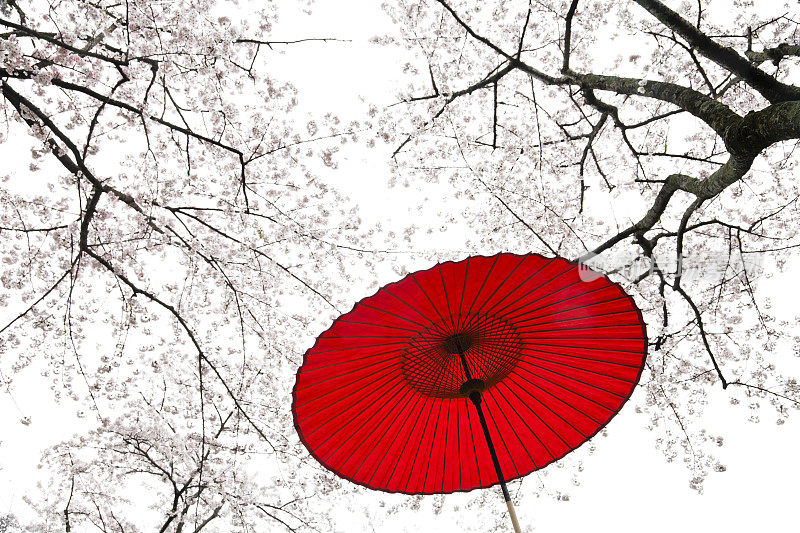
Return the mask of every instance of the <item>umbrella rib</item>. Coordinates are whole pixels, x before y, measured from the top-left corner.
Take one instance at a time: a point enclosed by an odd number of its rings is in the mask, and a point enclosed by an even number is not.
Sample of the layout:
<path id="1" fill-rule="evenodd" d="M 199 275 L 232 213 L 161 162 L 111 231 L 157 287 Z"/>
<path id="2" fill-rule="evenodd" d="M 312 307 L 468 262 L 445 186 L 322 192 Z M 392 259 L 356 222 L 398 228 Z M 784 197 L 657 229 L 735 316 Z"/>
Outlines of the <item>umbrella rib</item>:
<path id="1" fill-rule="evenodd" d="M 352 324 L 357 324 L 361 325 L 392 329 L 410 332 L 411 333 L 418 333 L 418 329 L 404 328 L 396 325 L 388 324 L 381 324 L 369 322 L 356 321 L 347 319 L 340 317 L 337 322 Z"/>
<path id="2" fill-rule="evenodd" d="M 499 368 L 503 368 L 503 357 L 509 354 L 503 349 L 508 346 L 508 342 L 495 342 L 491 344 L 492 350 L 476 350 L 472 359 L 475 360 L 484 375 L 490 376 L 494 376 Z M 487 347 L 485 343 L 481 348 Z M 498 364 L 492 365 L 493 362 Z"/>
<path id="3" fill-rule="evenodd" d="M 615 302 L 628 299 L 625 297 L 618 297 L 608 300 L 598 301 L 585 304 L 570 308 L 559 309 L 549 313 L 530 317 L 525 320 L 525 322 L 529 322 L 532 320 L 536 320 L 556 316 L 565 313 L 573 311 L 585 309 L 596 306 Z M 592 317 L 597 315 L 588 315 Z M 514 316 L 513 314 L 508 316 Z M 626 310 L 627 313 L 629 310 Z"/>
<path id="4" fill-rule="evenodd" d="M 403 443 L 403 446 L 400 452 L 397 456 L 399 460 L 395 464 L 389 477 L 390 479 L 393 477 L 401 458 L 404 456 L 406 448 L 411 440 L 410 438 L 416 428 L 420 418 L 420 416 L 415 416 L 413 425 L 408 435 L 409 438 Z M 425 396 L 422 412 L 426 408 L 428 402 L 432 398 Z M 411 469 L 409 472 L 409 477 L 413 468 L 413 462 L 411 465 Z M 426 422 L 427 425 L 427 419 Z"/>
<path id="5" fill-rule="evenodd" d="M 561 440 L 568 449 L 572 448 L 563 438 L 563 437 L 541 418 L 537 412 L 526 402 L 507 384 L 503 383 L 510 393 L 514 395 L 528 411 L 532 414 L 542 423 L 555 435 Z M 538 436 L 536 432 L 518 412 L 514 408 L 505 396 L 500 395 L 503 399 L 515 413 L 548 453 L 554 461 L 556 459 L 555 455 L 551 451 Z M 571 427 L 579 434 L 585 437 L 585 435 L 571 424 L 556 413 L 529 391 L 523 389 L 523 391 L 540 404 L 552 412 Z M 523 449 L 525 447 L 523 442 Z"/>
<path id="6" fill-rule="evenodd" d="M 486 411 L 491 422 L 496 431 L 497 435 L 511 462 L 513 468 L 516 475 L 513 477 L 519 477 L 520 473 L 517 467 L 513 457 L 498 426 L 488 406 L 488 402 L 485 401 L 485 399 L 490 395 L 482 394 L 486 408 Z M 499 408 L 499 404 L 492 398 L 494 403 L 508 423 L 508 420 L 503 411 Z M 514 427 L 509 423 L 511 430 L 515 437 L 519 440 L 519 437 Z M 509 474 L 503 474 L 504 480 L 507 480 Z"/>
<path id="7" fill-rule="evenodd" d="M 378 348 L 388 346 L 396 345 L 400 345 L 407 344 L 404 342 L 388 342 L 386 343 L 367 345 L 354 346 L 314 351 L 313 353 L 314 355 L 323 354 L 343 352 L 347 351 L 364 349 L 369 348 Z"/>
<path id="8" fill-rule="evenodd" d="M 381 352 L 374 354 L 366 356 L 349 359 L 341 360 L 336 362 L 328 363 L 324 365 L 320 366 L 314 366 L 310 368 L 302 370 L 304 373 L 318 371 L 324 369 L 347 364 L 359 361 L 370 359 L 400 352 L 402 350 L 395 350 L 397 349 L 385 352 Z"/>
<path id="9" fill-rule="evenodd" d="M 631 384 L 635 384 L 635 382 L 619 377 L 603 373 L 598 371 L 590 370 L 562 362 L 536 356 L 529 354 L 525 354 L 527 364 L 534 364 L 527 360 L 529 358 L 560 366 L 574 369 L 580 372 L 585 372 Z"/>
<path id="10" fill-rule="evenodd" d="M 340 463 L 342 470 L 349 463 L 355 453 L 362 450 L 362 446 L 366 443 L 369 438 L 381 425 L 380 421 L 378 424 L 374 425 L 367 435 L 364 436 L 358 444 L 353 447 L 353 449 L 345 460 Z M 388 403 L 385 403 L 365 420 L 360 427 L 351 433 L 351 438 L 354 438 L 357 433 L 369 422 L 375 417 L 382 413 Z M 371 452 L 368 452 L 354 474 L 355 476 L 371 454 Z M 401 399 L 403 399 L 412 392 L 411 389 L 404 389 Z M 391 414 L 399 403 L 398 401 L 393 408 L 390 409 L 389 414 Z"/>
<path id="11" fill-rule="evenodd" d="M 585 439 L 589 437 L 568 420 L 562 416 L 556 411 L 553 409 L 539 397 L 533 394 L 533 392 L 522 389 L 524 392 L 569 426 Z M 512 394 L 522 401 L 521 396 L 508 385 L 504 384 Z M 569 448 L 573 448 L 559 435 L 558 436 Z M 524 401 L 523 405 L 530 409 Z M 516 384 L 512 379 L 512 383 Z M 580 413 L 581 412 L 576 409 L 575 410 Z M 553 395 L 548 393 L 551 397 Z"/>
<path id="12" fill-rule="evenodd" d="M 491 338 L 491 334 L 499 332 L 507 332 L 512 331 L 508 324 L 503 321 L 497 319 L 490 321 L 486 315 L 482 315 L 481 320 L 477 322 L 478 325 L 482 324 L 486 324 L 488 322 L 491 327 L 487 327 L 486 329 L 481 329 L 480 333 Z M 477 324 L 475 327 L 477 328 Z"/>
<path id="13" fill-rule="evenodd" d="M 413 339 L 413 342 L 426 345 L 430 347 L 436 347 L 440 345 L 441 341 L 447 337 L 447 333 L 442 331 L 437 328 L 431 328 L 421 332 L 420 332 L 418 336 Z"/>
<path id="14" fill-rule="evenodd" d="M 400 431 L 398 430 L 387 447 L 383 450 L 384 454 L 380 459 L 367 484 L 371 484 L 375 474 L 379 471 L 380 467 L 383 463 L 392 447 L 400 434 Z M 416 408 L 420 400 L 427 400 L 426 397 L 416 394 L 414 398 L 414 403 L 408 411 L 413 412 Z M 404 412 L 406 406 L 402 406 L 396 415 L 395 420 Z M 386 482 L 391 479 L 397 466 L 397 460 Z M 407 416 L 406 421 L 403 421 L 399 429 L 402 430 L 409 418 Z M 393 420 L 392 425 L 395 424 Z"/>
<path id="15" fill-rule="evenodd" d="M 452 370 L 450 373 L 452 382 L 456 390 L 468 379 L 462 364 L 459 358 L 452 357 L 448 362 L 449 366 Z"/>
<path id="16" fill-rule="evenodd" d="M 318 431 L 343 415 L 347 411 L 341 411 L 333 416 L 329 418 L 323 423 L 317 427 L 305 434 L 307 438 L 312 436 Z M 344 429 L 347 425 L 342 425 L 337 428 L 321 442 L 318 444 L 321 445 L 327 442 L 332 437 L 337 434 Z M 388 390 L 393 390 L 397 386 L 396 384 Z M 303 421 L 308 420 L 309 417 L 314 415 L 311 415 L 306 417 Z M 357 403 L 361 403 L 364 399 L 357 401 Z M 319 410 L 321 411 L 325 409 Z"/>
<path id="17" fill-rule="evenodd" d="M 453 401 L 446 401 L 448 413 L 447 412 L 447 418 L 445 423 L 444 436 L 444 445 L 442 449 L 443 451 L 442 453 L 446 458 L 447 454 L 447 449 L 448 439 L 450 431 L 451 426 L 450 422 L 450 418 L 452 407 Z M 446 463 L 443 459 L 441 471 L 442 474 L 441 479 L 440 492 L 444 492 L 444 488 L 446 468 Z"/>
<path id="18" fill-rule="evenodd" d="M 497 335 L 503 340 L 499 342 L 493 340 L 488 344 L 497 344 L 501 346 L 501 348 L 510 348 L 512 344 L 515 341 L 519 342 L 520 340 L 516 335 L 514 330 L 509 324 L 506 323 L 498 325 L 496 328 L 490 330 L 492 333 L 500 331 L 503 335 Z"/>
<path id="19" fill-rule="evenodd" d="M 554 460 L 556 459 L 554 454 L 550 449 L 539 436 L 535 430 L 526 423 L 523 418 L 523 421 L 537 441 L 541 444 L 544 449 L 550 456 Z M 526 405 L 530 412 L 546 427 L 563 442 L 559 434 L 554 431 L 536 412 Z M 569 447 L 565 441 L 564 444 Z"/>
<path id="20" fill-rule="evenodd" d="M 595 359 L 587 357 L 564 353 L 554 352 L 556 351 L 541 350 L 533 348 L 523 347 L 521 351 L 530 351 L 547 354 L 578 359 L 595 362 L 603 364 L 639 369 L 641 365 L 636 365 L 605 360 Z M 615 353 L 615 350 L 604 350 L 610 352 Z M 628 353 L 638 353 L 636 352 L 625 352 Z M 643 355 L 639 351 L 638 355 Z"/>
<path id="21" fill-rule="evenodd" d="M 527 278 L 521 281 L 519 285 L 515 287 L 499 300 L 492 305 L 486 312 L 487 313 L 491 311 L 498 305 L 511 295 L 533 279 L 536 276 L 549 266 L 555 264 L 553 259 L 550 260 Z M 569 268 L 558 273 L 553 277 L 548 280 L 538 284 L 526 293 L 522 295 L 516 300 L 506 306 L 511 305 L 517 301 L 541 289 L 551 282 L 555 280 L 570 271 Z M 540 298 L 530 303 L 535 303 L 541 299 Z M 543 298 L 553 293 L 549 293 L 542 297 Z M 493 314 L 500 314 L 497 312 Z"/>
<path id="22" fill-rule="evenodd" d="M 530 308 L 535 304 L 561 291 L 562 289 L 555 291 L 536 301 L 527 302 L 517 308 L 509 310 L 505 313 L 505 317 L 527 317 L 547 308 L 563 304 L 570 301 L 601 291 L 609 287 L 602 287 L 595 290 L 585 292 L 578 295 L 569 296 L 549 303 L 540 307 Z M 626 298 L 618 296 L 609 300 L 597 301 L 593 301 L 570 308 L 559 308 L 554 312 L 536 315 L 534 318 L 540 318 L 554 315 L 561 312 L 585 308 L 594 305 L 607 303 L 616 301 Z"/>
<path id="23" fill-rule="evenodd" d="M 428 301 L 433 309 L 436 313 L 444 326 L 445 325 L 446 321 L 442 314 L 439 311 L 438 307 L 432 300 L 428 294 L 418 281 L 415 275 L 411 275 L 410 278 L 417 286 Z M 455 333 L 451 331 L 450 334 Z"/>
<path id="24" fill-rule="evenodd" d="M 477 292 L 467 312 L 468 315 L 472 315 L 472 309 L 486 284 L 499 259 L 499 255 L 497 255 L 485 276 L 478 291 Z"/>
<path id="25" fill-rule="evenodd" d="M 527 331 L 525 327 L 520 327 L 519 322 L 516 322 L 515 326 L 519 332 L 536 333 L 543 333 L 569 331 L 582 330 L 590 330 L 627 327 L 634 327 L 641 328 L 640 324 L 614 324 L 591 326 L 583 326 L 536 330 Z M 600 315 L 593 315 L 592 318 L 613 314 L 628 313 L 628 311 L 621 312 L 616 312 Z M 538 325 L 535 324 L 528 327 L 535 327 Z M 548 325 L 556 323 L 545 323 Z M 598 337 L 604 339 L 606 337 Z M 581 317 L 585 319 L 587 317 Z"/>
<path id="26" fill-rule="evenodd" d="M 538 303 L 558 293 L 581 283 L 580 279 L 562 287 L 537 297 L 534 299 L 526 302 L 512 313 L 505 313 L 506 310 L 522 299 L 535 293 L 551 282 L 568 273 L 571 269 L 566 269 L 544 283 L 535 287 L 515 300 L 509 303 L 502 308 L 496 311 L 497 314 L 504 314 L 508 315 L 513 314 L 520 310 Z M 577 294 L 561 301 L 564 301 L 611 287 L 611 285 L 604 285 L 604 286 Z M 558 301 L 542 306 L 542 308 L 562 302 Z"/>
<path id="27" fill-rule="evenodd" d="M 461 385 L 454 380 L 458 379 L 451 373 L 447 371 L 448 365 L 452 365 L 453 359 L 452 354 L 448 357 L 446 357 L 442 364 L 439 365 L 438 372 L 438 379 L 437 384 L 441 385 L 444 380 L 449 387 L 445 390 L 454 391 Z"/>
<path id="28" fill-rule="evenodd" d="M 317 444 L 318 447 L 320 447 L 326 443 L 326 442 L 346 428 L 350 429 L 348 425 L 345 424 L 340 426 L 331 433 L 322 441 Z M 313 431 L 306 434 L 306 437 L 310 437 L 312 435 L 321 428 L 325 426 L 346 412 L 344 410 L 336 415 L 330 418 L 325 422 L 321 425 L 313 430 Z M 339 449 L 338 446 L 335 450 L 326 457 L 326 460 L 335 453 Z M 363 425 L 350 433 L 351 435 L 355 434 Z M 370 419 L 376 414 L 374 412 L 372 416 L 371 414 L 364 423 Z M 364 397 L 363 399 L 358 401 L 353 407 L 364 400 Z M 354 418 L 347 422 L 351 422 L 356 419 Z M 394 389 L 396 385 L 390 389 L 390 391 Z M 370 396 L 371 394 L 366 396 Z"/>
<path id="29" fill-rule="evenodd" d="M 395 369 L 392 367 L 398 363 L 392 363 L 392 364 L 372 374 L 374 375 L 383 374 L 378 378 L 378 382 L 374 380 L 370 383 L 379 383 L 384 384 L 394 379 L 400 380 L 400 378 L 393 370 Z M 343 390 L 340 388 L 335 388 L 324 393 L 304 401 L 303 406 L 308 406 L 319 401 L 330 394 Z M 331 403 L 327 404 L 321 408 L 307 416 L 313 416 L 344 400 L 344 397 Z M 369 383 L 353 391 L 351 393 L 359 392 L 369 385 Z M 365 377 L 357 379 L 360 381 L 367 378 Z M 307 388 L 302 390 L 309 390 Z M 347 384 L 343 387 L 346 388 Z"/>
<path id="30" fill-rule="evenodd" d="M 509 329 L 508 324 L 503 320 L 496 318 L 491 318 L 487 315 L 471 315 L 476 318 L 469 325 L 479 330 L 482 334 L 486 335 L 489 333 L 494 333 L 498 331 L 504 331 Z"/>
<path id="31" fill-rule="evenodd" d="M 566 349 L 571 348 L 586 350 L 611 352 L 620 353 L 626 353 L 642 355 L 642 350 L 631 350 L 613 349 L 584 346 L 574 346 L 555 344 L 547 344 L 530 340 L 526 340 L 527 345 L 543 346 L 555 348 L 562 348 Z M 604 338 L 601 340 L 628 340 L 630 339 L 618 338 Z M 589 340 L 587 339 L 578 339 L 581 340 Z M 552 340 L 551 338 L 546 340 Z"/>
<path id="32" fill-rule="evenodd" d="M 514 428 L 511 422 L 500 405 L 497 399 L 491 395 L 493 400 L 500 410 L 503 416 L 511 428 L 525 453 L 534 465 L 534 469 L 538 469 L 539 467 L 535 459 L 528 450 L 524 442 Z M 500 395 L 506 403 L 526 427 L 533 437 L 539 440 L 540 444 L 546 449 L 544 445 L 533 430 L 528 424 L 526 420 L 521 417 L 507 399 L 502 395 Z"/>
<path id="33" fill-rule="evenodd" d="M 441 262 L 438 266 L 438 270 L 439 272 L 445 299 L 447 306 L 450 318 L 453 333 L 455 334 L 458 330 L 457 330 L 452 310 L 450 306 L 450 302 L 448 293 L 441 266 Z"/>
<path id="34" fill-rule="evenodd" d="M 606 337 L 596 336 L 574 337 L 565 337 L 537 337 L 538 340 L 545 341 L 635 341 L 640 343 L 644 340 L 640 336 L 634 337 Z M 593 348 L 589 346 L 579 345 L 574 346 L 563 344 L 546 344 L 541 342 L 537 342 L 533 339 L 526 339 L 526 344 L 533 344 L 545 346 L 562 347 L 573 347 L 586 349 Z"/>
<path id="35" fill-rule="evenodd" d="M 511 349 L 516 338 L 509 335 L 512 330 L 508 325 L 495 320 L 489 321 L 486 316 L 481 316 L 477 323 L 471 324 L 478 332 L 479 343 L 464 352 L 473 363 L 478 365 L 478 371 L 483 375 L 492 374 L 498 369 L 491 364 L 496 361 L 499 356 L 502 364 L 503 358 L 511 357 L 516 360 Z"/>
<path id="36" fill-rule="evenodd" d="M 629 308 L 628 310 L 616 311 L 605 313 L 600 313 L 592 315 L 575 317 L 556 321 L 552 321 L 528 324 L 528 327 L 533 327 L 541 325 L 550 325 L 561 324 L 569 322 L 573 322 L 579 320 L 595 319 L 600 317 L 625 314 L 629 314 L 633 311 Z M 588 326 L 575 329 L 587 329 L 611 327 L 614 328 L 622 326 L 636 326 L 639 324 L 610 324 L 605 326 Z M 520 329 L 518 325 L 522 323 L 527 323 L 531 321 L 527 319 L 515 323 L 518 327 Z M 543 330 L 546 331 L 558 331 L 565 328 L 560 328 L 556 330 Z"/>
<path id="37" fill-rule="evenodd" d="M 595 424 L 601 424 L 601 422 L 570 403 L 568 403 L 539 385 L 531 381 L 526 379 L 518 374 L 514 373 L 508 377 L 515 385 L 519 386 L 520 390 L 535 398 L 532 393 L 522 386 L 518 384 L 514 379 L 518 377 L 527 383 L 535 387 L 554 399 L 557 400 L 576 412 L 585 417 Z M 503 383 L 516 396 L 522 401 L 521 397 L 507 384 Z M 583 435 L 582 431 L 573 426 L 575 430 Z M 564 388 L 574 394 L 579 395 L 572 390 Z M 566 419 L 563 420 L 569 424 Z M 589 401 L 587 398 L 583 398 Z"/>
<path id="38" fill-rule="evenodd" d="M 544 283 L 535 287 L 519 297 L 515 300 L 506 304 L 505 306 L 496 311 L 495 313 L 509 315 L 513 314 L 505 311 L 524 298 L 530 296 L 544 288 L 547 285 L 569 272 L 569 269 L 563 271 Z M 551 291 L 536 297 L 535 299 L 525 301 L 520 307 L 515 309 L 514 312 L 534 305 L 540 303 L 548 298 L 581 282 L 582 281 L 578 280 L 560 288 L 551 289 Z M 594 291 L 589 291 L 581 294 L 587 294 Z"/>
<path id="39" fill-rule="evenodd" d="M 413 343 L 420 345 L 421 350 L 419 351 L 424 351 L 426 353 L 435 352 L 438 347 L 439 349 L 444 338 L 440 338 L 420 337 L 422 338 L 415 339 Z"/>
<path id="40" fill-rule="evenodd" d="M 411 319 L 383 309 L 365 304 L 366 303 L 360 302 L 362 306 L 378 311 L 411 323 L 419 327 L 424 327 L 424 325 Z M 383 289 L 385 293 L 394 296 L 389 292 Z M 417 311 L 418 314 L 424 318 L 424 315 L 423 315 Z M 416 311 L 413 307 L 412 310 Z"/>
<path id="41" fill-rule="evenodd" d="M 586 291 L 555 301 L 551 302 L 536 308 L 535 311 L 539 311 L 548 307 L 566 302 L 571 300 L 589 295 L 615 287 L 612 285 L 605 285 L 588 291 Z M 534 301 L 526 302 L 521 306 L 515 309 L 507 315 L 515 314 L 521 310 L 526 308 L 535 303 L 539 303 L 547 298 L 581 283 L 583 282 L 579 280 L 572 283 L 545 295 Z M 514 303 L 516 303 L 516 301 L 500 310 L 500 312 L 504 311 Z"/>
<path id="42" fill-rule="evenodd" d="M 446 366 L 437 361 L 436 357 L 431 357 L 431 349 L 426 350 L 421 350 L 417 353 L 422 357 L 414 357 L 413 361 L 419 364 L 412 366 L 405 366 L 405 372 L 421 377 L 425 377 L 434 372 L 441 370 L 442 366 Z"/>
<path id="43" fill-rule="evenodd" d="M 472 442 L 472 446 L 474 455 L 475 463 L 475 470 L 478 476 L 478 486 L 482 486 L 480 463 L 478 457 L 474 436 L 474 430 L 472 422 L 467 413 L 467 421 L 468 419 L 470 429 L 468 433 Z M 469 412 L 469 406 L 467 402 L 464 402 L 463 404 Z"/>
<path id="44" fill-rule="evenodd" d="M 526 256 L 523 260 L 517 263 L 514 267 L 508 274 L 497 286 L 488 297 L 484 298 L 483 302 L 479 308 L 475 312 L 475 314 L 480 314 L 484 306 L 491 300 L 510 278 L 521 266 L 526 261 L 529 256 Z M 552 262 L 552 260 L 545 264 L 539 271 Z M 505 295 L 501 300 L 505 298 Z"/>
<path id="45" fill-rule="evenodd" d="M 549 424 L 532 408 L 526 404 L 525 405 L 544 426 L 548 428 L 568 449 L 572 448 L 568 442 L 562 437 L 560 433 Z M 532 399 L 562 420 L 566 422 L 564 419 L 559 416 L 542 401 L 531 393 L 529 393 Z M 555 457 L 548 447 L 548 452 L 555 461 Z M 578 433 L 581 434 L 580 430 Z"/>
<path id="46" fill-rule="evenodd" d="M 392 427 L 407 405 L 400 402 L 405 399 L 409 394 L 413 394 L 414 390 L 409 388 L 404 391 L 402 396 L 390 409 L 383 420 L 387 420 L 394 412 L 394 417 L 388 425 L 387 428 Z M 353 476 L 355 477 L 367 461 L 378 448 L 373 446 L 364 456 Z M 367 441 L 371 435 L 381 427 L 381 423 L 378 423 L 359 443 L 353 450 L 359 450 Z M 418 401 L 419 397 L 418 394 L 415 401 Z M 388 444 L 390 448 L 392 443 Z"/>
<path id="47" fill-rule="evenodd" d="M 385 289 L 382 291 L 394 298 L 405 306 L 412 310 L 414 312 L 428 322 L 432 322 L 430 318 L 422 313 L 416 308 L 398 296 L 392 293 Z M 418 324 L 421 328 L 425 329 L 425 326 L 421 324 Z M 417 333 L 419 332 L 417 329 Z"/>
<path id="48" fill-rule="evenodd" d="M 460 327 L 460 331 L 465 331 L 470 328 L 475 327 L 476 321 L 478 324 L 483 317 L 469 313 L 463 315 L 463 321 Z"/>
<path id="49" fill-rule="evenodd" d="M 348 373 L 341 373 L 324 378 L 313 382 L 305 386 L 295 388 L 296 392 L 305 391 L 321 384 L 345 377 L 349 374 L 368 368 L 369 367 L 361 366 L 355 370 Z M 389 363 L 389 366 L 381 367 L 382 368 L 364 377 L 368 377 L 387 369 L 397 363 L 396 359 L 386 359 L 384 360 L 369 366 L 372 367 L 376 367 L 385 363 Z"/>
<path id="50" fill-rule="evenodd" d="M 462 454 L 462 450 L 460 436 L 460 430 L 461 426 L 460 419 L 460 407 L 463 402 L 455 401 L 456 410 L 456 433 L 457 443 L 456 447 L 458 455 L 457 469 L 458 473 L 459 481 L 459 487 L 463 487 L 462 472 L 461 464 L 463 463 L 461 459 Z"/>
<path id="51" fill-rule="evenodd" d="M 401 336 L 397 335 L 352 335 L 342 336 L 326 335 L 324 340 L 337 339 L 352 339 L 373 338 L 402 339 L 406 339 L 409 337 L 406 335 Z"/>
<path id="52" fill-rule="evenodd" d="M 426 484 L 430 468 L 431 458 L 438 428 L 439 421 L 441 414 L 441 400 L 440 402 L 440 407 L 437 411 L 437 415 L 433 434 L 431 437 L 431 446 L 428 454 L 427 455 L 427 461 L 425 469 L 425 475 L 422 482 L 421 488 L 423 493 Z M 420 440 L 420 445 L 417 450 L 408 479 L 406 483 L 406 491 L 413 476 L 414 469 L 416 466 L 417 459 L 422 446 L 421 446 L 430 421 L 430 413 L 429 411 L 425 426 L 423 429 Z"/>
<path id="53" fill-rule="evenodd" d="M 461 329 L 464 325 L 462 321 L 465 320 L 465 315 L 463 314 L 463 310 L 464 296 L 466 292 L 467 282 L 469 278 L 469 270 L 470 262 L 471 258 L 468 258 L 465 267 L 464 282 L 462 287 L 462 291 L 458 310 L 459 316 L 459 324 L 458 329 Z"/>
<path id="54" fill-rule="evenodd" d="M 525 364 L 538 368 L 557 375 L 569 380 L 577 382 L 587 386 L 593 388 L 620 398 L 624 398 L 624 397 L 611 391 L 606 390 L 601 387 L 590 384 L 573 377 L 566 375 L 545 367 L 540 366 L 528 361 L 525 361 Z M 528 371 L 523 365 L 519 365 L 516 367 Z"/>
<path id="55" fill-rule="evenodd" d="M 613 409 L 606 406 L 599 402 L 563 385 L 542 376 L 522 367 L 518 367 L 519 369 L 527 372 L 535 377 L 545 381 L 586 400 L 610 412 L 614 411 Z M 518 373 L 515 373 L 516 376 L 530 384 L 539 387 L 534 382 Z"/>

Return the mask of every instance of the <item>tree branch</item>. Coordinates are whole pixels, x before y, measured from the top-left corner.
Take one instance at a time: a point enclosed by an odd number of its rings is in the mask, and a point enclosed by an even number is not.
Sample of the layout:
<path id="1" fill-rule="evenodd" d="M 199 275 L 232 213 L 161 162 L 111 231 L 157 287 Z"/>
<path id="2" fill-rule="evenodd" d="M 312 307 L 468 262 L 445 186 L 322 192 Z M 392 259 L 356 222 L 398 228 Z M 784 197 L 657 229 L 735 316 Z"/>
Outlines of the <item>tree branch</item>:
<path id="1" fill-rule="evenodd" d="M 731 48 L 722 46 L 703 33 L 697 28 L 658 0 L 634 0 L 664 25 L 685 39 L 691 48 L 695 49 L 701 54 L 742 79 L 772 103 L 800 99 L 800 88 L 784 84 L 757 68 L 749 61 Z"/>
<path id="2" fill-rule="evenodd" d="M 570 70 L 570 58 L 571 44 L 572 24 L 572 20 L 575 14 L 579 0 L 573 0 L 565 17 L 565 25 L 564 42 L 563 59 L 561 71 L 563 73 L 568 73 Z"/>

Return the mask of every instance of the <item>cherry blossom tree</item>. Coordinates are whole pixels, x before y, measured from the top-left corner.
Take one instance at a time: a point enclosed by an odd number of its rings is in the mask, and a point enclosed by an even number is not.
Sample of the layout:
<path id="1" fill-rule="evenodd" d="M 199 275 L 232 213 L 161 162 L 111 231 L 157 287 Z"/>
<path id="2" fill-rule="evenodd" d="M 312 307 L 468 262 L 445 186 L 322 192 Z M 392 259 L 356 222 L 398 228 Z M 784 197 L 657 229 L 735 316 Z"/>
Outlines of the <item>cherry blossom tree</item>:
<path id="1" fill-rule="evenodd" d="M 369 507 L 346 497 L 364 490 L 340 483 L 311 459 L 292 433 L 288 403 L 292 376 L 311 337 L 358 298 L 356 275 L 392 262 L 371 248 L 380 229 L 360 227 L 350 205 L 318 171 L 335 165 L 341 143 L 392 141 L 395 184 L 422 190 L 428 181 L 447 185 L 451 196 L 421 206 L 425 214 L 404 230 L 404 249 L 425 231 L 469 228 L 459 254 L 514 250 L 577 258 L 625 283 L 645 313 L 652 346 L 638 406 L 668 459 L 686 462 L 695 489 L 712 470 L 724 470 L 712 452 L 723 440 L 704 429 L 702 410 L 711 394 L 721 393 L 747 407 L 752 421 L 769 415 L 781 424 L 800 403 L 800 392 L 785 353 L 800 351 L 793 318 L 779 316 L 757 291 L 757 278 L 786 265 L 798 244 L 794 146 L 800 135 L 796 57 L 800 52 L 797 5 L 740 1 L 576 0 L 495 1 L 393 0 L 385 6 L 402 34 L 376 37 L 376 43 L 401 45 L 415 55 L 400 102 L 377 120 L 374 109 L 360 122 L 342 124 L 335 114 L 308 118 L 290 81 L 269 71 L 268 58 L 299 45 L 326 46 L 327 37 L 283 37 L 277 4 L 246 2 L 236 8 L 204 0 L 32 2 L 0 0 L 0 76 L 4 142 L 21 150 L 0 176 L 0 284 L 0 381 L 7 392 L 26 374 L 39 373 L 55 398 L 78 405 L 76 435 L 46 450 L 40 491 L 25 497 L 29 508 L 0 518 L 0 529 L 22 525 L 30 531 L 273 531 L 330 530 L 335 507 Z M 381 516 L 422 509 L 437 515 L 446 507 L 444 497 L 380 501 Z M 484 530 L 507 519 L 490 503 L 464 527 Z M 474 508 L 497 495 L 486 490 L 467 497 L 465 508 Z M 519 480 L 511 488 L 516 498 L 525 493 Z"/>
<path id="2" fill-rule="evenodd" d="M 542 0 L 511 2 L 426 0 L 394 2 L 386 9 L 404 31 L 400 38 L 378 40 L 385 44 L 402 44 L 419 59 L 406 65 L 412 84 L 395 110 L 395 121 L 406 134 L 397 138 L 394 154 L 398 183 L 405 186 L 424 180 L 450 184 L 454 202 L 466 201 L 464 210 L 440 209 L 443 223 L 471 220 L 473 249 L 489 251 L 501 247 L 574 258 L 624 281 L 645 313 L 652 350 L 641 385 L 646 392 L 637 409 L 645 411 L 668 460 L 682 459 L 691 471 L 691 485 L 699 490 L 708 471 L 725 469 L 711 453 L 724 440 L 705 431 L 702 414 L 708 395 L 722 389 L 732 402 L 746 405 L 753 422 L 764 416 L 761 405 L 772 405 L 778 425 L 800 404 L 800 388 L 788 354 L 800 352 L 796 318 L 778 315 L 755 288 L 758 276 L 781 270 L 797 249 L 798 195 L 795 148 L 800 137 L 800 88 L 797 84 L 800 18 L 796 2 L 608 0 Z"/>
<path id="3" fill-rule="evenodd" d="M 327 517 L 320 496 L 337 484 L 314 467 L 300 468 L 308 460 L 291 431 L 287 400 L 309 322 L 335 312 L 347 290 L 336 285 L 349 263 L 357 228 L 345 202 L 314 173 L 333 164 L 332 152 L 370 124 L 341 124 L 332 114 L 310 120 L 298 110 L 296 91 L 287 80 L 269 75 L 264 58 L 309 40 L 322 47 L 326 37 L 270 41 L 279 15 L 275 3 L 242 4 L 234 13 L 213 2 L 84 1 L 23 2 L 8 0 L 0 3 L 0 79 L 4 119 L 2 140 L 20 147 L 21 172 L 5 164 L 0 209 L 3 321 L 0 325 L 0 380 L 8 393 L 23 371 L 39 372 L 57 398 L 80 406 L 78 416 L 87 422 L 73 438 L 50 449 L 43 459 L 46 474 L 39 495 L 28 495 L 29 510 L 15 514 L 32 531 L 140 531 L 326 529 Z"/>

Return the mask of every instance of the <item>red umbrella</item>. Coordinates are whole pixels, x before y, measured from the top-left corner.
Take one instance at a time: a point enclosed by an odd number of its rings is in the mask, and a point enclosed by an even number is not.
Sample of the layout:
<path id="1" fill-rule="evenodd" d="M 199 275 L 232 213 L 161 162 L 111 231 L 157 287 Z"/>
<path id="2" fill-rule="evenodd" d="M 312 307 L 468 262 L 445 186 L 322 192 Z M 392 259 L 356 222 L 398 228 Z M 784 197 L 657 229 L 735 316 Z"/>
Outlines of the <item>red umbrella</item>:
<path id="1" fill-rule="evenodd" d="M 518 527 L 505 482 L 525 475 L 565 456 L 603 428 L 632 394 L 645 363 L 647 340 L 642 314 L 631 297 L 605 277 L 564 259 L 502 253 L 491 257 L 472 257 L 459 262 L 446 262 L 391 283 L 356 304 L 352 310 L 336 319 L 305 355 L 293 392 L 293 421 L 303 443 L 321 464 L 347 480 L 374 489 L 412 494 L 452 493 L 500 484 L 517 532 Z"/>

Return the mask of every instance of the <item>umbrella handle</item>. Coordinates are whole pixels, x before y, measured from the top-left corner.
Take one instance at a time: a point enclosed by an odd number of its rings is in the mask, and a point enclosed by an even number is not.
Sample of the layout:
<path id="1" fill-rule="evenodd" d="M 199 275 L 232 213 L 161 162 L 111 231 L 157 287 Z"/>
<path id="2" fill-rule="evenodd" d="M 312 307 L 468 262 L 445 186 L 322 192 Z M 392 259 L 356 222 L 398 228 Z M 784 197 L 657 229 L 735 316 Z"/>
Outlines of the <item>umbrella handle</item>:
<path id="1" fill-rule="evenodd" d="M 509 515 L 511 519 L 515 532 L 516 533 L 521 533 L 520 526 L 516 515 L 514 505 L 510 499 L 506 501 Z"/>

